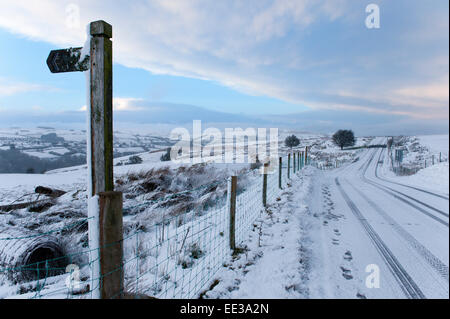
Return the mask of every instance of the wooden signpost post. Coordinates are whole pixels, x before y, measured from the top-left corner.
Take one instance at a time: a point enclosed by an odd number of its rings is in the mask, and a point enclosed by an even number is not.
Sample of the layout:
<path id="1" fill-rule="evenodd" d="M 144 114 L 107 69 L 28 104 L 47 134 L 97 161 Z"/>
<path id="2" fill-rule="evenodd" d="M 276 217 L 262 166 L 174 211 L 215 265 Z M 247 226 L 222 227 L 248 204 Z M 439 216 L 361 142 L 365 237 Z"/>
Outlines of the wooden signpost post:
<path id="1" fill-rule="evenodd" d="M 73 48 L 51 51 L 47 61 L 47 65 L 52 73 L 75 72 L 89 71 L 89 85 L 90 93 L 88 106 L 89 118 L 89 127 L 87 139 L 88 167 L 88 194 L 89 240 L 90 250 L 95 252 L 90 261 L 92 266 L 91 291 L 94 298 L 108 299 L 121 297 L 123 293 L 123 248 L 122 193 L 114 192 L 113 169 L 113 108 L 112 47 L 112 26 L 103 21 L 90 22 L 90 46 L 89 55 L 82 56 L 83 48 Z"/>

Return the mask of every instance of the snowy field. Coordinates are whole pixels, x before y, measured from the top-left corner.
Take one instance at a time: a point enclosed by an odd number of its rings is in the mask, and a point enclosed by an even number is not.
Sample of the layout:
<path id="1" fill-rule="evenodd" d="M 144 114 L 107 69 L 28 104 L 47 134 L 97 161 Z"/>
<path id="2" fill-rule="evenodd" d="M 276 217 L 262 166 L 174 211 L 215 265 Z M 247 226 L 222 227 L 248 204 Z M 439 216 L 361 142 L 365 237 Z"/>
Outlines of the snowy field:
<path id="1" fill-rule="evenodd" d="M 400 177 L 395 178 L 395 180 L 411 185 L 422 187 L 437 191 L 444 194 L 449 194 L 449 162 L 439 163 L 433 166 L 422 169 L 415 174 L 410 176 Z"/>
<path id="2" fill-rule="evenodd" d="M 299 136 L 301 143 L 293 152 L 311 144 L 312 164 L 324 170 L 309 167 L 294 175 L 281 192 L 277 192 L 277 174 L 269 175 L 273 191 L 268 210 L 259 209 L 261 183 L 258 171 L 251 171 L 249 164 L 221 164 L 222 156 L 208 156 L 205 164 L 191 165 L 160 161 L 164 151 L 139 153 L 142 164 L 126 165 L 129 156 L 114 159 L 115 189 L 124 192 L 124 232 L 132 240 L 124 246 L 129 261 L 127 283 L 132 290 L 138 290 L 132 279 L 142 273 L 142 282 L 147 288 L 146 292 L 163 298 L 186 297 L 183 286 L 165 276 L 172 271 L 184 277 L 206 278 L 210 281 L 194 281 L 202 298 L 399 298 L 423 296 L 448 297 L 448 248 L 441 239 L 448 235 L 448 162 L 427 167 L 410 176 L 396 176 L 390 168 L 386 149 L 371 149 L 341 150 L 332 144 L 329 136 L 283 132 L 280 139 L 280 156 L 291 151 L 283 145 L 283 138 L 294 133 Z M 60 189 L 67 193 L 39 211 L 31 211 L 26 208 L 0 213 L 0 231 L 4 234 L 35 234 L 57 231 L 63 227 L 86 221 L 86 165 L 49 171 L 45 174 L 0 174 L 0 206 L 43 199 L 33 191 L 37 185 Z M 227 242 L 225 205 L 228 176 L 239 175 L 238 192 L 243 192 L 237 201 L 244 215 L 239 219 L 244 231 L 239 232 L 240 253 L 231 255 L 223 254 Z M 426 157 L 444 151 L 447 136 L 407 138 L 411 153 Z M 34 298 L 37 282 L 15 284 L 3 276 L 0 280 L 0 298 Z M 64 231 L 62 243 L 66 251 L 82 251 L 87 245 L 86 229 L 78 227 Z M 375 263 L 381 267 L 383 289 L 375 290 L 366 287 L 366 266 Z M 49 297 L 64 298 L 68 296 L 56 292 L 64 288 L 65 275 L 49 280 Z M 395 281 L 406 274 L 410 275 L 412 288 L 404 294 Z M 358 137 L 357 146 L 385 143 L 386 138 Z M 441 197 L 437 201 L 428 199 L 427 194 L 401 185 L 407 185 L 437 193 Z M 386 263 L 393 257 L 405 273 L 392 273 Z M 133 235 L 137 231 L 142 232 L 141 239 L 148 238 L 149 245 L 136 244 Z M 161 227 L 161 222 L 168 216 L 175 216 L 174 223 Z M 195 241 L 194 228 L 209 230 Z M 134 263 L 136 251 L 141 251 L 143 258 L 140 264 Z M 391 255 L 377 253 L 378 244 L 389 250 Z M 160 246 L 152 246 L 153 238 L 168 241 Z M 160 272 L 151 270 L 154 263 L 163 268 Z M 84 280 L 90 276 L 86 268 L 82 270 Z M 208 265 L 214 264 L 218 271 L 209 271 Z M 447 209 L 441 201 L 447 195 Z M 211 251 L 222 251 L 220 255 L 211 255 Z M 360 214 L 368 224 L 361 225 Z M 208 277 L 199 276 L 207 269 Z M 217 260 L 225 260 L 223 265 L 218 265 Z M 419 210 L 410 216 L 410 209 Z M 87 261 L 82 258 L 77 261 L 82 264 Z M 239 150 L 247 150 L 241 144 Z"/>
<path id="3" fill-rule="evenodd" d="M 416 173 L 408 176 L 396 176 L 391 169 L 392 164 L 386 153 L 383 165 L 380 169 L 380 174 L 386 179 L 439 192 L 443 194 L 449 194 L 449 167 L 448 163 L 449 135 L 425 135 L 412 138 L 415 143 L 420 143 L 420 148 L 414 147 L 409 147 L 404 161 L 407 165 L 417 166 L 419 168 Z M 428 163 L 425 168 L 424 162 Z M 438 161 L 440 156 L 442 162 Z"/>
<path id="4" fill-rule="evenodd" d="M 448 134 L 446 135 L 428 135 L 418 136 L 419 139 L 421 144 L 429 148 L 431 152 L 436 153 L 442 152 L 448 154 L 449 150 L 449 136 Z"/>

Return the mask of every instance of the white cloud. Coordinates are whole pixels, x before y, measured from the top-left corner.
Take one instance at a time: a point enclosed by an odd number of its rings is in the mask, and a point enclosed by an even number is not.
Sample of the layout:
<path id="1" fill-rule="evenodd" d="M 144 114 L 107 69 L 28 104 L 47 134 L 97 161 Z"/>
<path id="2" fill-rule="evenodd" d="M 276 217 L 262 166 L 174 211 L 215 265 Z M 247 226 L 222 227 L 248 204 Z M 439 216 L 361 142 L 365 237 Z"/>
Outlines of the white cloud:
<path id="1" fill-rule="evenodd" d="M 163 0 L 105 1 L 73 0 L 79 7 L 81 26 L 100 18 L 113 24 L 115 61 L 126 66 L 141 68 L 154 73 L 191 77 L 215 81 L 249 94 L 269 96 L 315 108 L 358 109 L 375 112 L 421 116 L 427 108 L 441 109 L 448 106 L 448 95 L 443 94 L 440 82 L 443 76 L 448 78 L 448 62 L 441 62 L 439 67 L 427 68 L 439 56 L 448 58 L 448 48 L 436 51 L 421 47 L 422 40 L 428 44 L 448 41 L 448 30 L 441 27 L 448 26 L 448 14 L 443 22 L 435 22 L 443 19 L 438 7 L 429 6 L 430 16 L 435 17 L 434 21 L 422 18 L 415 23 L 405 23 L 409 28 L 394 28 L 386 19 L 388 10 L 399 10 L 386 1 L 381 7 L 382 28 L 376 31 L 364 29 L 365 6 L 356 1 L 342 0 L 255 0 L 251 1 Z M 0 0 L 0 27 L 39 40 L 50 42 L 61 47 L 82 45 L 85 39 L 85 28 L 78 29 L 67 24 L 66 2 L 51 0 Z M 404 7 L 398 12 L 389 12 L 390 16 L 405 19 L 428 15 L 420 6 L 420 1 L 403 1 Z M 115 110 L 130 110 L 135 101 L 123 98 L 115 101 Z M 411 42 L 410 35 L 420 32 L 420 38 Z M 331 101 L 323 96 L 336 97 L 339 101 Z M 10 87 L 2 92 L 12 92 L 14 88 Z M 418 85 L 416 79 L 424 80 Z"/>
<path id="2" fill-rule="evenodd" d="M 136 105 L 137 104 L 139 104 L 139 102 L 144 100 L 137 98 L 127 98 L 117 97 L 113 99 L 113 107 L 115 111 L 138 111 L 143 109 L 143 108 Z"/>
<path id="3" fill-rule="evenodd" d="M 144 102 L 144 100 L 139 98 L 119 97 L 114 97 L 113 100 L 113 107 L 114 111 L 140 111 L 144 109 L 144 108 L 139 106 L 139 102 Z M 82 107 L 77 110 L 81 112 L 85 112 L 87 111 L 87 107 L 88 106 L 84 105 Z"/>
<path id="4" fill-rule="evenodd" d="M 9 96 L 22 93 L 37 91 L 52 91 L 57 89 L 49 87 L 37 84 L 18 82 L 12 81 L 4 78 L 0 78 L 0 96 Z"/>
<path id="5" fill-rule="evenodd" d="M 419 86 L 409 87 L 399 89 L 394 93 L 396 93 L 404 97 L 411 98 L 415 98 L 421 100 L 426 100 L 439 101 L 444 102 L 449 100 L 449 78 L 448 76 L 440 81 L 441 82 L 427 84 Z"/>

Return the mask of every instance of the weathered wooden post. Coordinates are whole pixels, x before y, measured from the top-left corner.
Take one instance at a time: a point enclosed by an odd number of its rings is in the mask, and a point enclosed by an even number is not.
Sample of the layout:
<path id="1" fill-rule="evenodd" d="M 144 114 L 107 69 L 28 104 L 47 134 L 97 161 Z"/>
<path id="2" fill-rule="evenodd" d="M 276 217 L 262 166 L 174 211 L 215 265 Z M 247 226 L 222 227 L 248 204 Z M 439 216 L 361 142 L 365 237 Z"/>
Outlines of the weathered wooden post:
<path id="1" fill-rule="evenodd" d="M 293 172 L 295 175 L 296 171 L 296 154 L 294 151 L 293 156 Z"/>
<path id="2" fill-rule="evenodd" d="M 279 174 L 278 178 L 279 176 L 279 189 L 282 189 L 282 157 L 279 157 L 279 171 L 278 176 Z"/>
<path id="3" fill-rule="evenodd" d="M 298 159 L 298 171 L 300 171 L 301 167 L 301 160 L 300 162 L 301 156 L 300 157 L 301 152 L 300 152 L 297 153 Z"/>
<path id="4" fill-rule="evenodd" d="M 229 223 L 230 245 L 230 249 L 234 251 L 236 249 L 235 238 L 235 222 L 236 208 L 236 204 L 237 180 L 237 176 L 232 176 L 230 180 L 229 179 L 229 184 L 228 189 L 230 193 L 229 198 Z"/>
<path id="5" fill-rule="evenodd" d="M 301 154 L 300 169 L 303 169 L 304 165 L 304 155 L 303 151 L 299 154 Z"/>
<path id="6" fill-rule="evenodd" d="M 290 177 L 290 169 L 291 159 L 291 155 L 289 152 L 288 156 L 288 160 L 287 175 L 288 180 Z"/>
<path id="7" fill-rule="evenodd" d="M 436 164 L 435 163 L 435 157 L 436 156 L 432 155 L 432 165 Z"/>
<path id="8" fill-rule="evenodd" d="M 302 155 L 301 150 L 298 154 L 299 160 L 298 162 L 299 172 L 302 168 Z"/>
<path id="9" fill-rule="evenodd" d="M 114 192 L 102 192 L 98 194 L 99 208 L 99 234 L 100 248 L 99 252 L 100 264 L 100 274 L 101 278 L 100 285 L 100 297 L 103 299 L 120 298 L 124 295 L 123 286 L 124 277 L 123 266 L 123 227 L 122 216 L 123 200 L 121 192 Z"/>
<path id="10" fill-rule="evenodd" d="M 114 192 L 113 171 L 113 107 L 112 32 L 112 26 L 103 21 L 95 21 L 90 24 L 90 49 L 88 53 L 86 48 L 77 48 L 51 51 L 47 63 L 52 73 L 83 71 L 89 70 L 89 91 L 88 114 L 89 120 L 87 141 L 88 165 L 88 204 L 89 232 L 90 262 L 92 271 L 91 276 L 91 290 L 93 298 L 120 298 L 123 293 L 123 248 L 122 193 Z M 86 55 L 82 56 L 83 51 Z"/>
<path id="11" fill-rule="evenodd" d="M 440 151 L 439 156 L 439 163 L 443 162 L 442 161 L 442 154 Z"/>
<path id="12" fill-rule="evenodd" d="M 103 21 L 97 21 L 90 24 L 91 45 L 90 50 L 91 55 L 90 64 L 90 109 L 89 113 L 90 121 L 90 132 L 89 145 L 91 157 L 89 166 L 91 179 L 91 196 L 101 192 L 113 191 L 114 186 L 113 179 L 113 105 L 112 50 L 112 26 Z"/>
<path id="13" fill-rule="evenodd" d="M 308 146 L 306 146 L 305 149 L 305 165 L 308 165 Z"/>
<path id="14" fill-rule="evenodd" d="M 122 205 L 122 193 L 110 193 L 114 190 L 113 173 L 113 81 L 112 58 L 112 26 L 102 20 L 90 23 L 90 101 L 89 113 L 90 137 L 88 137 L 88 145 L 90 157 L 88 161 L 88 167 L 90 178 L 90 196 L 99 201 L 99 212 L 90 209 L 91 218 L 93 217 L 90 227 L 99 229 L 90 230 L 90 236 L 95 237 L 99 234 L 98 238 L 92 238 L 90 240 L 94 247 L 98 245 L 99 251 L 99 275 L 100 281 L 98 297 L 102 299 L 108 299 L 114 297 L 121 298 L 123 291 L 123 252 L 122 241 L 123 237 L 122 224 L 122 210 L 117 208 Z M 111 205 L 102 207 L 102 202 L 106 203 L 111 201 Z M 109 273 L 115 268 L 115 273 Z"/>
<path id="15" fill-rule="evenodd" d="M 264 165 L 263 174 L 263 183 L 262 198 L 263 206 L 266 207 L 267 207 L 267 175 L 268 171 L 269 163 L 265 163 Z"/>

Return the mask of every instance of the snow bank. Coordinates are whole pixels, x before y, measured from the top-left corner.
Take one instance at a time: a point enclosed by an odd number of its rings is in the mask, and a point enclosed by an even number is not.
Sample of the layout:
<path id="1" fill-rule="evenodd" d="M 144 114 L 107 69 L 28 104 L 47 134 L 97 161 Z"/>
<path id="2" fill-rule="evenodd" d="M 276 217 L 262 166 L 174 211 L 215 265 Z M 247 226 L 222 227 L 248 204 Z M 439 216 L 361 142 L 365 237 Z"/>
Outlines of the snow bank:
<path id="1" fill-rule="evenodd" d="M 414 175 L 403 177 L 398 178 L 399 182 L 405 182 L 406 184 L 415 185 L 419 187 L 425 187 L 442 193 L 449 194 L 449 163 L 447 162 L 445 163 L 440 163 L 421 170 L 416 174 Z"/>
<path id="2" fill-rule="evenodd" d="M 420 140 L 421 144 L 429 148 L 431 152 L 436 153 L 442 152 L 446 154 L 448 154 L 449 150 L 449 136 L 448 134 L 446 135 L 432 135 L 418 136 L 419 140 Z"/>

